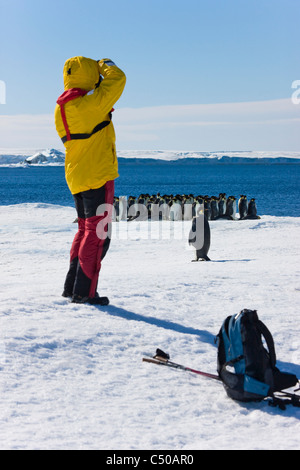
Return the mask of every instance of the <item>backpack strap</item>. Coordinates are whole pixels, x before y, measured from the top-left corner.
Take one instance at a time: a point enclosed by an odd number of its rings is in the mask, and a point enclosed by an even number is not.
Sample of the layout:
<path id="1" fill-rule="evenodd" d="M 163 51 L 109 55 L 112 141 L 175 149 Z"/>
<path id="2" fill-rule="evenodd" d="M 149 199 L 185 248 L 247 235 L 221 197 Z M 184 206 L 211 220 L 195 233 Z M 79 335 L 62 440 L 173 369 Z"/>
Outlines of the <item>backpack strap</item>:
<path id="1" fill-rule="evenodd" d="M 257 321 L 257 325 L 260 332 L 265 339 L 268 347 L 270 362 L 271 367 L 274 369 L 276 364 L 276 357 L 274 341 L 272 335 L 266 326 L 262 321 L 258 319 Z"/>
<path id="2" fill-rule="evenodd" d="M 280 371 L 276 366 L 276 356 L 274 343 L 273 338 L 270 332 L 264 323 L 258 320 L 258 328 L 261 333 L 264 337 L 266 341 L 269 352 L 269 356 L 270 364 L 272 371 L 273 375 L 273 379 L 272 392 L 274 397 L 274 392 L 279 392 L 283 394 L 281 397 L 288 397 L 289 399 L 286 403 L 291 403 L 295 406 L 300 406 L 300 399 L 299 395 L 290 394 L 284 391 L 289 388 L 297 385 L 298 381 L 297 376 L 291 373 L 285 372 Z"/>
<path id="3" fill-rule="evenodd" d="M 285 410 L 287 405 L 291 404 L 292 406 L 300 408 L 300 396 L 295 394 L 282 392 L 281 396 L 277 396 L 273 395 L 272 399 L 269 402 L 269 406 L 273 406 L 274 407 L 278 406 L 281 410 Z"/>

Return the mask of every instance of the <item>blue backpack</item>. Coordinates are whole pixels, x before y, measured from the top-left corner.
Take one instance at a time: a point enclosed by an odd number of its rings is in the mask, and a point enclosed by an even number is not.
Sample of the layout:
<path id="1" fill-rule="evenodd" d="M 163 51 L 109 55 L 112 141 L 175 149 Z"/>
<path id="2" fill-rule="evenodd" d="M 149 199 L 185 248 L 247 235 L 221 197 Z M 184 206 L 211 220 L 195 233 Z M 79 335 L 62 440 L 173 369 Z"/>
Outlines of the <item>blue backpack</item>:
<path id="1" fill-rule="evenodd" d="M 218 335 L 217 334 L 218 344 L 217 370 L 228 396 L 233 399 L 245 402 L 252 401 L 260 401 L 267 397 L 275 398 L 274 393 L 278 392 L 297 385 L 298 381 L 297 377 L 292 374 L 279 371 L 276 365 L 276 356 L 273 338 L 270 332 L 263 322 L 258 319 L 257 311 L 244 309 L 239 314 L 227 317 L 223 323 Z M 264 338 L 267 348 L 266 350 L 262 339 Z"/>

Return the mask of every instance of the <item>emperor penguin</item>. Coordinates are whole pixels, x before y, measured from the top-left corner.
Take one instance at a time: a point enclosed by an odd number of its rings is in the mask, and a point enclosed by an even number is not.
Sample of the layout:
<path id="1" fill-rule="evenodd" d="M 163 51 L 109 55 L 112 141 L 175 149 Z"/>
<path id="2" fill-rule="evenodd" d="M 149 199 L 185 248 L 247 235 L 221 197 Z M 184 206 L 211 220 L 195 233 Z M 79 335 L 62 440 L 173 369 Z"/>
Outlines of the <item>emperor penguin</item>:
<path id="1" fill-rule="evenodd" d="M 240 198 L 238 202 L 238 208 L 240 220 L 244 218 L 247 214 L 248 207 L 248 203 L 247 196 L 245 195 L 240 195 Z"/>
<path id="2" fill-rule="evenodd" d="M 256 205 L 255 198 L 251 198 L 249 202 L 247 213 L 247 214 L 243 219 L 243 220 L 250 219 L 260 219 L 261 217 L 257 215 L 257 209 Z"/>
<path id="3" fill-rule="evenodd" d="M 230 220 L 235 220 L 236 211 L 236 207 L 235 202 L 236 198 L 233 196 L 229 196 L 226 201 L 226 209 L 225 214 L 224 214 L 219 218 Z"/>
<path id="4" fill-rule="evenodd" d="M 196 259 L 192 261 L 210 261 L 208 254 L 210 247 L 211 236 L 209 223 L 203 211 L 199 216 L 193 218 L 192 223 L 192 227 L 189 234 L 189 240 L 188 238 L 189 245 L 191 245 L 195 248 L 196 252 Z"/>
<path id="5" fill-rule="evenodd" d="M 219 209 L 217 197 L 213 196 L 211 198 L 210 208 L 211 206 L 211 220 L 217 220 L 219 217 Z"/>
<path id="6" fill-rule="evenodd" d="M 226 194 L 224 193 L 220 193 L 218 199 L 219 216 L 221 216 L 225 215 L 226 209 Z"/>

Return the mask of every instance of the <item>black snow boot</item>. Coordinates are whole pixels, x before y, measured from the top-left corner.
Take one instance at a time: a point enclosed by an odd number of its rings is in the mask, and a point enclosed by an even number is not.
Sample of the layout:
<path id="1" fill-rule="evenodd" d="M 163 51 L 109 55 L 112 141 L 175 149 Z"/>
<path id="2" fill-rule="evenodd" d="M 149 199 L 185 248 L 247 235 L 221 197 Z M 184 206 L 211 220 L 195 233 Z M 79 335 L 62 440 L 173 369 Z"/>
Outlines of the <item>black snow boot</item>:
<path id="1" fill-rule="evenodd" d="M 71 302 L 74 303 L 86 304 L 95 305 L 100 305 L 104 306 L 109 304 L 109 299 L 106 297 L 100 297 L 98 293 L 96 293 L 95 297 L 92 298 L 88 297 L 82 297 L 77 295 L 73 295 L 72 298 Z"/>

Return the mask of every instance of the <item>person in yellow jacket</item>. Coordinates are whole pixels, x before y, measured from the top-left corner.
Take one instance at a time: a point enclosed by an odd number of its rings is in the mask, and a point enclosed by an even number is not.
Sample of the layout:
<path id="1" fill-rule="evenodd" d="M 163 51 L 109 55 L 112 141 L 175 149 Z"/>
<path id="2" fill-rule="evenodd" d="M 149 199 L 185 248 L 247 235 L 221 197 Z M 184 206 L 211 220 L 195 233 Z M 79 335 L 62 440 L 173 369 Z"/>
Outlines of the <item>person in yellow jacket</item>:
<path id="1" fill-rule="evenodd" d="M 63 296 L 70 297 L 72 302 L 79 303 L 86 303 L 105 305 L 109 302 L 107 297 L 100 297 L 97 291 L 97 287 L 101 263 L 109 247 L 111 215 L 114 197 L 114 181 L 118 176 L 118 166 L 115 143 L 115 131 L 111 120 L 114 105 L 120 97 L 125 87 L 126 79 L 124 72 L 117 67 L 110 59 L 95 60 L 79 56 L 68 59 L 65 63 L 63 74 L 65 92 L 58 98 L 55 110 L 55 124 L 58 134 L 65 146 L 66 153 L 65 160 L 65 175 L 68 186 L 74 198 L 78 219 L 78 231 L 75 236 L 70 253 L 70 264 L 64 287 Z"/>

